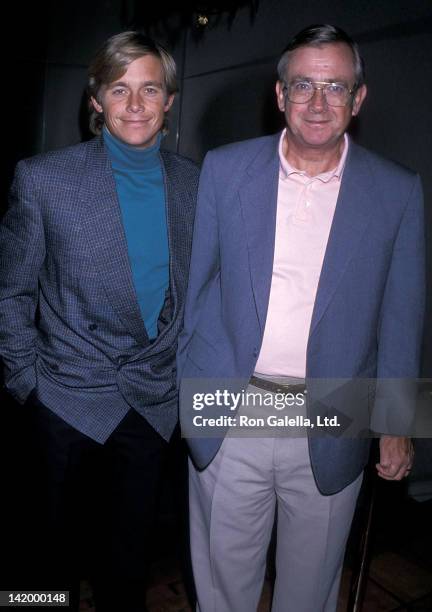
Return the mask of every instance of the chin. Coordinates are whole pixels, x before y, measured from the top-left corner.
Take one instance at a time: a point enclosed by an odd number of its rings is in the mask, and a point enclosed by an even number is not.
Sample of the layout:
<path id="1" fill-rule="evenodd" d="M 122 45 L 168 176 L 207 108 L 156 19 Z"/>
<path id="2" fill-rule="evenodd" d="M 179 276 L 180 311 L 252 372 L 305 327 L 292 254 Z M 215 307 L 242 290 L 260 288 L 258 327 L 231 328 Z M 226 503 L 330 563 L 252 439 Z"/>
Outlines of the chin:
<path id="1" fill-rule="evenodd" d="M 333 135 L 326 134 L 322 133 L 310 133 L 305 135 L 304 142 L 311 146 L 321 146 L 325 147 L 335 141 L 335 139 Z"/>

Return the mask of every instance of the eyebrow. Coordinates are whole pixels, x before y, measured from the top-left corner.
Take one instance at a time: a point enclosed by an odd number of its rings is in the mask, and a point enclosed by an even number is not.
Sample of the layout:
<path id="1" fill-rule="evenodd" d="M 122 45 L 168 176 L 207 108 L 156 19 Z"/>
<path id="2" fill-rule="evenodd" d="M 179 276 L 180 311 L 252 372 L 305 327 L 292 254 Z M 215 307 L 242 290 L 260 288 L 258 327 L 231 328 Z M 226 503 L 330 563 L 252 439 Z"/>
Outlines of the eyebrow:
<path id="1" fill-rule="evenodd" d="M 161 89 L 163 89 L 163 85 L 161 82 L 155 81 L 144 81 L 141 85 L 142 87 L 151 86 L 157 87 Z M 127 81 L 123 81 L 119 80 L 120 81 L 114 81 L 106 86 L 110 88 L 118 86 L 129 87 L 129 83 Z"/>
<path id="2" fill-rule="evenodd" d="M 319 79 L 319 81 L 327 83 L 339 83 L 348 84 L 348 82 L 344 77 L 335 77 L 324 79 Z M 307 81 L 314 82 L 316 79 L 310 77 L 305 75 L 296 75 L 289 81 Z"/>

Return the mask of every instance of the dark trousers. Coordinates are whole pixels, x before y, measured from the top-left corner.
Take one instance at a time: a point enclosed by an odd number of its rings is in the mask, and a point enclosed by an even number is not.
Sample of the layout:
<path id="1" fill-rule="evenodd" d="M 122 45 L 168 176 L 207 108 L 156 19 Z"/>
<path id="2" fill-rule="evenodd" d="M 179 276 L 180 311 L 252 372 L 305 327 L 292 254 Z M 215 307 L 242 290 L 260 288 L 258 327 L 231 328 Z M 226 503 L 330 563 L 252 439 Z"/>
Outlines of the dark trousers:
<path id="1" fill-rule="evenodd" d="M 152 536 L 161 470 L 167 444 L 139 414 L 131 410 L 103 446 L 74 429 L 34 398 L 30 406 L 37 476 L 39 526 L 36 550 L 45 550 L 47 560 L 33 559 L 33 567 L 37 572 L 38 588 L 55 589 L 66 588 L 71 591 L 71 609 L 77 609 L 79 598 L 79 579 L 85 573 L 93 583 L 97 612 L 144 612 L 146 572 L 152 549 Z"/>

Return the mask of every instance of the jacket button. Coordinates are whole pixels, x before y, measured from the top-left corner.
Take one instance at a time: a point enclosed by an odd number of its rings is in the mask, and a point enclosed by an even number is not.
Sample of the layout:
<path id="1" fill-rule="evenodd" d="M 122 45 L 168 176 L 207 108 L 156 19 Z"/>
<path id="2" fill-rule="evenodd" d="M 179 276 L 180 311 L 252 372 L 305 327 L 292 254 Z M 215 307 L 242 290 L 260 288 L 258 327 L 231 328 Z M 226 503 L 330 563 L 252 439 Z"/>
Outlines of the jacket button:
<path id="1" fill-rule="evenodd" d="M 93 323 L 88 325 L 88 329 L 91 331 L 95 331 L 98 327 L 97 324 Z"/>
<path id="2" fill-rule="evenodd" d="M 127 359 L 126 358 L 122 356 L 117 356 L 119 357 L 115 358 L 115 361 L 117 365 L 116 367 L 119 372 L 126 363 L 127 363 Z"/>

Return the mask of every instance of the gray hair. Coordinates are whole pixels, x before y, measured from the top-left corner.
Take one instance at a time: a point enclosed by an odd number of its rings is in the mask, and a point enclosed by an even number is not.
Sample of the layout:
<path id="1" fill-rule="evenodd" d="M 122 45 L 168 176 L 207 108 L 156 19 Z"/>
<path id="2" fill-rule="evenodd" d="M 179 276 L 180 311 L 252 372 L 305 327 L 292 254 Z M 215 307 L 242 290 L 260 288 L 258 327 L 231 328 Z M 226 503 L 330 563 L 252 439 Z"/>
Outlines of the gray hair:
<path id="1" fill-rule="evenodd" d="M 355 89 L 360 88 L 365 82 L 365 68 L 364 61 L 360 54 L 358 46 L 344 30 L 335 26 L 326 24 L 316 24 L 308 27 L 302 30 L 292 38 L 279 60 L 277 68 L 280 81 L 284 82 L 286 77 L 286 73 L 290 58 L 291 53 L 297 48 L 305 46 L 320 46 L 324 44 L 335 43 L 345 43 L 351 50 L 353 57 L 353 62 L 355 78 Z"/>
<path id="2" fill-rule="evenodd" d="M 137 31 L 125 31 L 109 38 L 98 51 L 91 62 L 88 71 L 87 93 L 89 98 L 89 125 L 93 134 L 100 135 L 104 122 L 103 113 L 97 112 L 90 101 L 91 96 L 98 102 L 101 88 L 120 78 L 126 71 L 130 63 L 139 58 L 147 55 L 151 55 L 161 60 L 165 93 L 167 97 L 178 91 L 176 76 L 176 65 L 172 56 L 163 46 Z"/>

